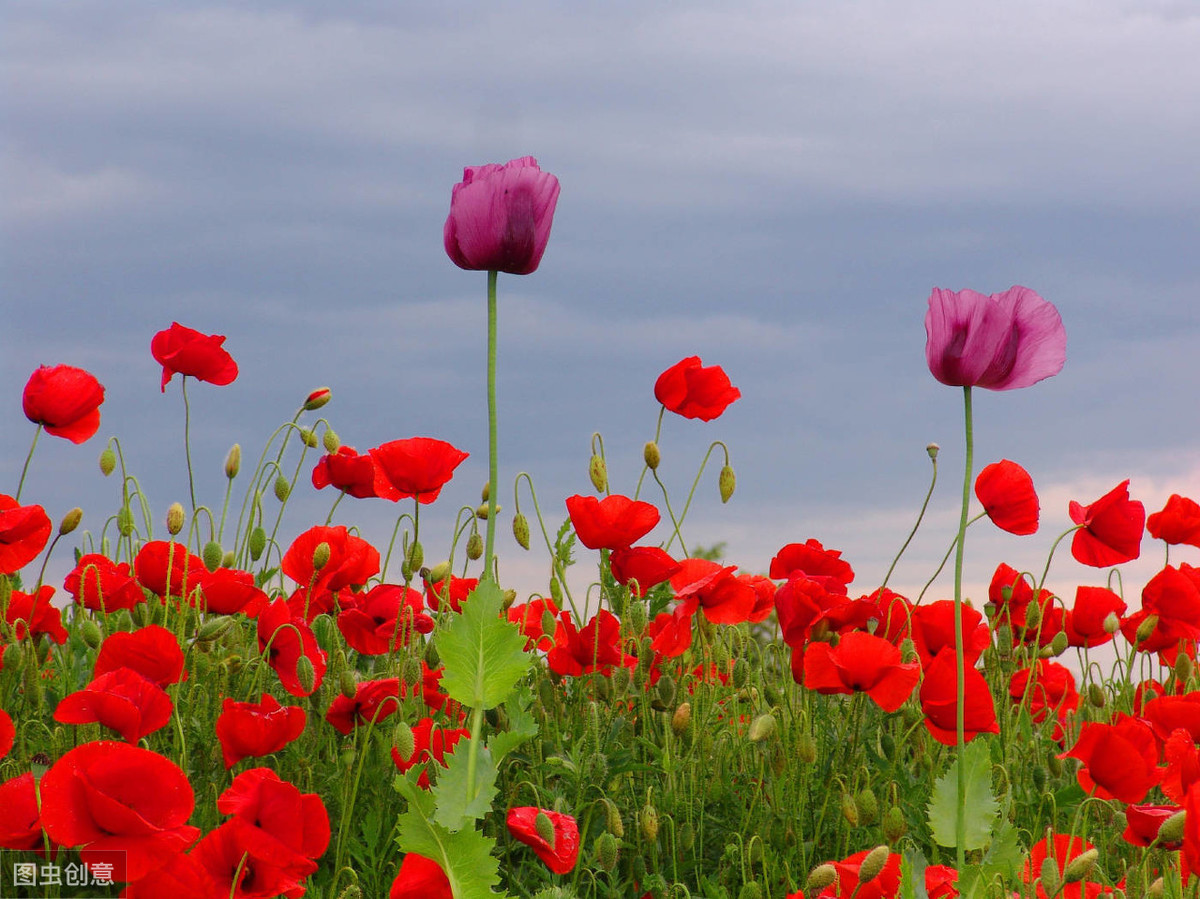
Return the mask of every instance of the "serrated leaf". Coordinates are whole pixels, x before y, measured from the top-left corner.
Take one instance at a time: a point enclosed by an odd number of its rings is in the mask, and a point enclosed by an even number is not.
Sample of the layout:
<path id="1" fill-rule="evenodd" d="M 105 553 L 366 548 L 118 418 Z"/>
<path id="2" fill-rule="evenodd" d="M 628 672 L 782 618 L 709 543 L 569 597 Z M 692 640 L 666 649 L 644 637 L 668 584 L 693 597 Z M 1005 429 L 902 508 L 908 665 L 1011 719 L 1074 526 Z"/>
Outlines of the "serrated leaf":
<path id="1" fill-rule="evenodd" d="M 447 756 L 447 769 L 440 773 L 433 792 L 436 803 L 435 821 L 452 833 L 461 830 L 463 826 L 480 818 L 491 810 L 491 803 L 498 791 L 495 785 L 497 772 L 491 752 L 484 746 L 479 747 L 476 762 L 476 779 L 473 794 L 468 795 L 467 775 L 470 747 L 473 741 L 468 739 L 457 742 L 453 755 Z"/>
<path id="2" fill-rule="evenodd" d="M 1007 820 L 1002 818 L 987 850 L 980 862 L 980 866 L 985 876 L 989 877 L 999 873 L 1007 883 L 1017 880 L 1019 870 L 1024 865 L 1025 857 L 1016 828 Z"/>
<path id="3" fill-rule="evenodd" d="M 991 762 L 988 746 L 982 738 L 977 738 L 966 745 L 944 774 L 935 782 L 928 810 L 928 822 L 935 841 L 941 846 L 956 847 L 956 827 L 958 767 L 961 763 L 966 774 L 964 801 L 966 812 L 965 821 L 964 850 L 985 849 L 991 838 L 992 828 L 1000 808 L 991 791 Z"/>
<path id="4" fill-rule="evenodd" d="M 460 614 L 453 616 L 449 626 L 437 636 L 436 646 L 446 669 L 440 685 L 453 699 L 468 707 L 490 709 L 505 701 L 529 668 L 531 657 L 524 650 L 526 639 L 517 626 L 501 616 L 503 594 L 493 581 L 484 581 L 462 602 Z"/>
<path id="5" fill-rule="evenodd" d="M 928 899 L 925 875 L 927 861 L 918 848 L 910 847 L 904 850 L 901 857 L 900 874 L 900 899 Z"/>
<path id="6" fill-rule="evenodd" d="M 454 899 L 493 899 L 509 894 L 496 892 L 493 887 L 499 883 L 498 860 L 491 853 L 496 843 L 474 828 L 468 828 L 452 833 L 432 820 L 435 799 L 403 776 L 395 780 L 397 790 L 408 799 L 409 809 L 398 818 L 399 832 L 397 843 L 403 852 L 415 852 L 437 862 L 441 866 L 449 881 Z"/>
<path id="7" fill-rule="evenodd" d="M 492 735 L 487 744 L 497 765 L 512 749 L 536 735 L 539 729 L 536 721 L 528 710 L 532 700 L 532 693 L 526 686 L 522 686 L 504 703 L 508 719 L 508 730 Z"/>

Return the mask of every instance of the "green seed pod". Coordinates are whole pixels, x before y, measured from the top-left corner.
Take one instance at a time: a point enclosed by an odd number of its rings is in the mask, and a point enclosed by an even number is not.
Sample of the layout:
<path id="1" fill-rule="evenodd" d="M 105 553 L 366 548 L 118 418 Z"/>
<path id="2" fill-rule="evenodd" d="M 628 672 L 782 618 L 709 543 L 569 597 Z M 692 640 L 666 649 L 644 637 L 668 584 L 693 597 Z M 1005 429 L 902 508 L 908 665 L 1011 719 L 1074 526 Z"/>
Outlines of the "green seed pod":
<path id="1" fill-rule="evenodd" d="M 593 454 L 589 462 L 589 477 L 593 486 L 598 493 L 602 493 L 606 492 L 608 485 L 607 471 L 605 462 L 603 458 L 597 454 Z"/>
<path id="2" fill-rule="evenodd" d="M 685 701 L 676 708 L 671 720 L 671 729 L 678 736 L 682 736 L 688 729 L 691 723 L 692 717 L 692 708 L 691 703 Z"/>
<path id="3" fill-rule="evenodd" d="M 645 839 L 650 842 L 654 842 L 657 837 L 659 829 L 659 820 L 656 808 L 648 802 L 643 807 L 639 816 L 639 822 L 642 834 Z"/>
<path id="4" fill-rule="evenodd" d="M 207 542 L 202 551 L 202 558 L 205 566 L 209 572 L 214 572 L 219 568 L 224 554 L 220 544 L 216 540 Z"/>
<path id="5" fill-rule="evenodd" d="M 658 445 L 653 441 L 649 441 L 644 445 L 643 456 L 645 464 L 650 470 L 657 470 L 661 461 L 661 454 Z"/>
<path id="6" fill-rule="evenodd" d="M 841 813 L 844 819 L 852 826 L 857 826 L 860 822 L 858 808 L 851 793 L 845 792 L 841 795 L 840 805 Z"/>
<path id="7" fill-rule="evenodd" d="M 890 848 L 886 845 L 879 845 L 870 851 L 861 863 L 859 871 L 859 885 L 868 883 L 876 878 L 884 868 L 890 856 Z"/>
<path id="8" fill-rule="evenodd" d="M 484 548 L 484 542 L 482 536 L 477 532 L 471 534 L 467 541 L 466 550 L 466 554 L 469 560 L 476 561 L 482 557 Z"/>
<path id="9" fill-rule="evenodd" d="M 812 893 L 819 892 L 836 883 L 838 878 L 837 870 L 832 864 L 827 863 L 816 866 L 810 873 L 806 882 L 806 891 Z"/>
<path id="10" fill-rule="evenodd" d="M 117 456 L 111 447 L 106 447 L 99 456 L 99 466 L 103 476 L 107 477 L 112 474 L 115 469 L 117 462 Z"/>
<path id="11" fill-rule="evenodd" d="M 340 440 L 338 436 L 331 427 L 327 426 L 322 437 L 322 444 L 327 453 L 332 454 L 336 454 L 341 446 Z"/>
<path id="12" fill-rule="evenodd" d="M 353 672 L 348 669 L 340 671 L 339 680 L 339 687 L 341 695 L 348 699 L 354 699 L 357 693 L 357 684 Z"/>
<path id="13" fill-rule="evenodd" d="M 299 432 L 300 439 L 307 448 L 315 448 L 320 444 L 313 430 L 306 428 L 301 428 Z"/>
<path id="14" fill-rule="evenodd" d="M 420 569 L 423 566 L 424 558 L 423 548 L 419 541 L 415 541 L 409 546 L 405 561 L 414 572 Z"/>
<path id="15" fill-rule="evenodd" d="M 554 850 L 556 836 L 554 826 L 552 821 L 544 811 L 539 811 L 534 820 L 535 830 L 540 838 L 548 845 L 550 852 Z"/>
<path id="16" fill-rule="evenodd" d="M 237 476 L 240 470 L 241 460 L 241 449 L 240 444 L 235 443 L 230 449 L 227 455 L 224 465 L 224 472 L 227 479 L 232 480 Z"/>
<path id="17" fill-rule="evenodd" d="M 1057 894 L 1062 886 L 1061 879 L 1056 862 L 1051 858 L 1047 857 L 1043 861 L 1040 868 L 1040 877 L 1042 888 L 1047 896 L 1053 896 Z"/>
<path id="18" fill-rule="evenodd" d="M 82 622 L 80 629 L 81 635 L 85 643 L 89 648 L 94 650 L 98 649 L 103 641 L 103 636 L 99 627 L 95 621 L 89 618 L 85 618 Z"/>
<path id="19" fill-rule="evenodd" d="M 298 658 L 296 662 L 295 671 L 298 682 L 308 695 L 315 689 L 315 667 L 310 657 L 302 654 Z"/>
<path id="20" fill-rule="evenodd" d="M 879 818 L 879 805 L 876 795 L 868 785 L 862 789 L 856 794 L 855 801 L 861 823 L 872 826 Z"/>
<path id="21" fill-rule="evenodd" d="M 267 540 L 267 535 L 264 528 L 259 524 L 251 530 L 248 540 L 248 545 L 250 556 L 253 561 L 257 561 L 262 555 L 265 549 Z"/>
<path id="22" fill-rule="evenodd" d="M 291 488 L 289 483 L 283 475 L 279 475 L 274 482 L 274 494 L 277 500 L 282 503 L 286 501 L 290 493 Z"/>
<path id="23" fill-rule="evenodd" d="M 331 557 L 331 547 L 329 543 L 325 541 L 321 541 L 314 549 L 312 559 L 312 565 L 315 571 L 319 571 L 327 565 Z"/>
<path id="24" fill-rule="evenodd" d="M 625 830 L 620 812 L 616 804 L 611 799 L 603 798 L 601 802 L 604 808 L 605 814 L 605 824 L 607 832 L 619 839 L 624 837 Z"/>
<path id="25" fill-rule="evenodd" d="M 76 507 L 67 512 L 61 521 L 58 532 L 60 536 L 64 536 L 74 531 L 80 523 L 83 515 L 83 509 Z"/>
<path id="26" fill-rule="evenodd" d="M 514 516 L 512 527 L 514 538 L 520 547 L 526 550 L 530 550 L 530 527 L 527 519 L 522 513 L 518 513 Z"/>
<path id="27" fill-rule="evenodd" d="M 748 733 L 749 742 L 757 743 L 769 740 L 776 735 L 778 726 L 777 721 L 772 714 L 767 713 L 759 716 L 752 721 Z"/>
<path id="28" fill-rule="evenodd" d="M 901 809 L 897 806 L 893 806 L 885 813 L 882 823 L 883 833 L 889 844 L 895 844 L 907 833 L 907 826 Z"/>
<path id="29" fill-rule="evenodd" d="M 603 832 L 594 842 L 594 853 L 597 864 L 604 871 L 611 872 L 616 868 L 619 858 L 619 848 L 617 840 L 610 832 Z"/>
<path id="30" fill-rule="evenodd" d="M 1092 848 L 1075 857 L 1067 864 L 1063 873 L 1063 884 L 1070 884 L 1082 881 L 1091 873 L 1099 857 L 1099 849 Z"/>
<path id="31" fill-rule="evenodd" d="M 926 446 L 926 451 L 929 457 L 932 461 L 936 461 L 940 448 L 939 444 L 935 443 L 931 443 Z"/>
<path id="32" fill-rule="evenodd" d="M 722 503 L 727 503 L 734 493 L 736 482 L 734 471 L 731 466 L 726 465 L 722 467 L 719 476 L 719 491 Z"/>
<path id="33" fill-rule="evenodd" d="M 179 534 L 182 530 L 185 523 L 185 514 L 184 509 L 181 503 L 176 502 L 171 504 L 167 511 L 166 522 L 167 532 L 173 536 Z"/>

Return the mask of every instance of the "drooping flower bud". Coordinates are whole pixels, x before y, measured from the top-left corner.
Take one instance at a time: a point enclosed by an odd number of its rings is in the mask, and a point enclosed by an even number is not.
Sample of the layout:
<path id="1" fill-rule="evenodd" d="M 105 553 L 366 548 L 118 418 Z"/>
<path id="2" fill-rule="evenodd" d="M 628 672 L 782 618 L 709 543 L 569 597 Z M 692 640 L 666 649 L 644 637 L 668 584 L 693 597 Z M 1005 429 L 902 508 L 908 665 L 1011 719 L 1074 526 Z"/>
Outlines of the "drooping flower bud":
<path id="1" fill-rule="evenodd" d="M 859 882 L 860 886 L 868 883 L 876 878 L 884 868 L 890 855 L 890 848 L 886 845 L 880 845 L 872 849 L 863 860 L 859 869 Z"/>
<path id="2" fill-rule="evenodd" d="M 437 584 L 445 580 L 450 573 L 450 565 L 448 561 L 444 561 L 439 563 L 429 570 L 427 578 L 428 582 L 432 584 Z"/>
<path id="3" fill-rule="evenodd" d="M 485 482 L 481 490 L 481 502 L 485 504 L 489 502 L 490 498 L 490 480 Z"/>
<path id="4" fill-rule="evenodd" d="M 639 819 L 639 823 L 643 837 L 648 841 L 652 842 L 656 840 L 659 829 L 659 817 L 656 809 L 651 803 L 647 802 L 640 812 Z"/>
<path id="5" fill-rule="evenodd" d="M 812 764 L 816 761 L 818 754 L 818 750 L 814 737 L 809 733 L 806 732 L 801 734 L 797 742 L 796 753 L 799 760 L 806 764 Z"/>
<path id="6" fill-rule="evenodd" d="M 606 492 L 608 485 L 608 481 L 606 464 L 603 458 L 597 454 L 593 454 L 589 462 L 589 477 L 593 486 L 599 494 Z"/>
<path id="7" fill-rule="evenodd" d="M 777 732 L 777 721 L 772 714 L 768 713 L 759 716 L 752 721 L 748 734 L 749 742 L 758 743 L 771 739 Z"/>
<path id="8" fill-rule="evenodd" d="M 175 502 L 168 508 L 166 520 L 166 526 L 169 534 L 173 536 L 178 534 L 182 531 L 185 521 L 185 514 L 184 509 L 181 503 Z"/>
<path id="9" fill-rule="evenodd" d="M 416 742 L 415 735 L 410 725 L 404 721 L 399 721 L 396 725 L 393 732 L 393 745 L 398 755 L 403 759 L 410 759 L 416 751 Z"/>
<path id="10" fill-rule="evenodd" d="M 514 516 L 512 527 L 514 538 L 520 547 L 526 550 L 530 550 L 530 527 L 527 519 L 522 513 L 518 513 Z"/>
<path id="11" fill-rule="evenodd" d="M 311 694 L 315 688 L 315 670 L 314 663 L 308 655 L 301 654 L 298 658 L 296 662 L 295 670 L 297 681 L 307 694 Z"/>
<path id="12" fill-rule="evenodd" d="M 719 491 L 722 503 L 727 503 L 734 493 L 736 482 L 735 473 L 731 466 L 726 465 L 722 467 L 719 476 Z"/>
<path id="13" fill-rule="evenodd" d="M 1186 685 L 1191 678 L 1194 672 L 1194 664 L 1191 658 L 1184 653 L 1180 653 L 1177 657 L 1174 667 L 1174 674 L 1179 682 Z"/>
<path id="14" fill-rule="evenodd" d="M 594 848 L 597 864 L 601 869 L 607 872 L 613 872 L 619 860 L 619 847 L 615 836 L 607 831 L 599 835 L 594 844 Z"/>
<path id="15" fill-rule="evenodd" d="M 607 798 L 604 798 L 600 800 L 604 808 L 605 814 L 605 825 L 607 832 L 619 839 L 624 838 L 625 830 L 619 808 L 613 801 Z"/>
<path id="16" fill-rule="evenodd" d="M 331 556 L 331 547 L 329 543 L 325 541 L 320 541 L 313 551 L 312 564 L 315 571 L 321 571 L 329 561 Z"/>
<path id="17" fill-rule="evenodd" d="M 331 399 L 331 390 L 327 387 L 320 387 L 310 393 L 303 404 L 306 411 L 314 411 L 319 409 L 326 405 Z"/>
<path id="18" fill-rule="evenodd" d="M 1155 614 L 1149 614 L 1142 622 L 1137 629 L 1136 634 L 1135 646 L 1149 639 L 1153 634 L 1156 629 L 1159 622 L 1159 616 Z"/>
<path id="19" fill-rule="evenodd" d="M 1180 810 L 1167 819 L 1161 826 L 1158 833 L 1158 841 L 1162 844 L 1179 844 L 1184 838 L 1184 831 L 1186 820 L 1186 810 Z"/>
<path id="20" fill-rule="evenodd" d="M 83 510 L 79 507 L 75 507 L 66 513 L 60 523 L 58 533 L 62 536 L 69 534 L 77 528 L 81 521 L 83 514 Z"/>
<path id="21" fill-rule="evenodd" d="M 227 455 L 224 465 L 224 472 L 227 479 L 232 480 L 237 476 L 240 470 L 241 460 L 241 449 L 240 444 L 235 443 L 230 449 Z"/>
<path id="22" fill-rule="evenodd" d="M 267 536 L 264 528 L 260 524 L 251 530 L 248 540 L 248 545 L 250 556 L 253 561 L 257 561 L 262 555 L 266 546 Z"/>
<path id="23" fill-rule="evenodd" d="M 879 808 L 877 797 L 870 787 L 866 785 L 855 797 L 855 802 L 858 809 L 860 820 L 864 825 L 872 825 L 878 820 Z"/>
<path id="24" fill-rule="evenodd" d="M 1120 617 L 1114 612 L 1109 612 L 1103 620 L 1103 628 L 1106 633 L 1110 635 L 1114 635 L 1120 627 Z"/>
<path id="25" fill-rule="evenodd" d="M 422 567 L 424 560 L 423 548 L 419 541 L 415 541 L 409 546 L 405 561 L 413 571 L 417 571 Z"/>
<path id="26" fill-rule="evenodd" d="M 547 814 L 543 811 L 539 811 L 536 816 L 534 822 L 535 829 L 538 835 L 548 846 L 552 853 L 555 845 L 555 831 L 553 823 Z"/>
<path id="27" fill-rule="evenodd" d="M 657 470 L 661 462 L 661 452 L 656 442 L 652 441 L 648 441 L 644 446 L 643 453 L 644 464 L 652 471 Z"/>
<path id="28" fill-rule="evenodd" d="M 220 567 L 225 568 L 233 568 L 236 563 L 236 555 L 232 549 L 224 553 L 221 559 Z"/>
<path id="29" fill-rule="evenodd" d="M 441 667 L 440 655 L 435 642 L 430 642 L 425 646 L 424 658 L 425 666 L 432 670 Z"/>
<path id="30" fill-rule="evenodd" d="M 353 672 L 347 669 L 341 671 L 339 678 L 339 688 L 341 695 L 348 699 L 354 699 L 357 692 L 357 684 Z"/>
<path id="31" fill-rule="evenodd" d="M 322 440 L 322 444 L 327 453 L 332 454 L 336 454 L 341 445 L 340 439 L 336 433 L 332 428 L 327 426 L 323 434 Z"/>
<path id="32" fill-rule="evenodd" d="M 1058 893 L 1062 885 L 1058 867 L 1054 859 L 1047 857 L 1043 861 L 1040 867 L 1040 877 L 1042 888 L 1047 896 L 1053 896 Z"/>
<path id="33" fill-rule="evenodd" d="M 306 447 L 311 448 L 315 448 L 320 444 L 314 431 L 308 428 L 301 428 L 299 431 L 299 437 Z"/>
<path id="34" fill-rule="evenodd" d="M 806 882 L 806 891 L 813 893 L 819 892 L 836 883 L 838 877 L 836 868 L 832 864 L 827 863 L 816 866 L 810 873 Z"/>
<path id="35" fill-rule="evenodd" d="M 466 554 L 469 560 L 476 561 L 482 557 L 484 548 L 482 536 L 477 532 L 471 534 L 467 541 L 466 550 Z"/>
<path id="36" fill-rule="evenodd" d="M 117 456 L 111 447 L 106 447 L 99 456 L 99 466 L 102 473 L 105 477 L 110 476 L 115 469 L 117 462 Z"/>
<path id="37" fill-rule="evenodd" d="M 842 793 L 840 803 L 840 808 L 842 816 L 851 826 L 857 826 L 859 823 L 859 814 L 857 805 L 852 794 L 848 791 Z"/>
<path id="38" fill-rule="evenodd" d="M 682 736 L 688 729 L 691 723 L 692 717 L 692 708 L 691 703 L 684 701 L 676 709 L 671 720 L 671 727 L 673 732 L 678 736 Z"/>
<path id="39" fill-rule="evenodd" d="M 885 813 L 882 823 L 882 831 L 889 844 L 895 844 L 907 833 L 907 825 L 901 809 L 897 806 L 893 806 Z"/>
<path id="40" fill-rule="evenodd" d="M 1076 883 L 1086 878 L 1092 871 L 1099 857 L 1099 850 L 1093 847 L 1077 856 L 1067 864 L 1063 873 L 1063 884 Z"/>
<path id="41" fill-rule="evenodd" d="M 274 495 L 281 503 L 285 502 L 290 494 L 291 486 L 284 475 L 279 475 L 274 482 Z"/>
<path id="42" fill-rule="evenodd" d="M 221 564 L 223 553 L 223 548 L 219 542 L 213 540 L 205 544 L 202 551 L 202 559 L 208 571 L 213 572 L 217 570 Z"/>
<path id="43" fill-rule="evenodd" d="M 95 621 L 89 618 L 84 618 L 80 627 L 80 633 L 86 645 L 93 650 L 98 649 L 103 641 L 103 636 L 99 627 Z"/>

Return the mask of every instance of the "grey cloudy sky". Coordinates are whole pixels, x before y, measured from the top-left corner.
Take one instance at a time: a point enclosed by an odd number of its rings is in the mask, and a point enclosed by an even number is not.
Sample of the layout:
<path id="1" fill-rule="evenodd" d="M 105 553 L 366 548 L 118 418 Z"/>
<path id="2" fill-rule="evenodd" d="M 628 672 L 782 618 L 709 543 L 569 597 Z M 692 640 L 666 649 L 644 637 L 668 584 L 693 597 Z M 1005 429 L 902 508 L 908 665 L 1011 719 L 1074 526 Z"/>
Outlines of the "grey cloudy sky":
<path id="1" fill-rule="evenodd" d="M 961 480 L 960 395 L 930 377 L 923 361 L 925 303 L 932 286 L 996 292 L 1024 283 L 1057 305 L 1068 329 L 1068 363 L 1060 376 L 1027 390 L 978 397 L 979 464 L 1008 456 L 1030 469 L 1043 499 L 1043 531 L 1023 540 L 975 528 L 967 576 L 976 593 L 998 561 L 1039 568 L 1073 498 L 1088 503 L 1126 477 L 1152 512 L 1174 491 L 1200 496 L 1198 380 L 1200 15 L 1192 2 L 1043 2 L 457 3 L 8 2 L 0 13 L 3 204 L 0 475 L 13 491 L 33 432 L 20 413 L 20 390 L 36 365 L 62 362 L 89 368 L 108 388 L 100 435 L 84 447 L 43 439 L 23 496 L 58 516 L 77 503 L 94 531 L 115 508 L 120 488 L 94 467 L 104 438 L 117 434 L 158 515 L 186 493 L 178 384 L 162 397 L 149 337 L 174 321 L 226 336 L 243 374 L 229 387 L 192 384 L 193 442 L 201 501 L 219 504 L 223 454 L 237 440 L 252 456 L 311 388 L 328 383 L 336 399 L 325 410 L 343 441 L 361 449 L 413 434 L 445 438 L 472 454 L 422 527 L 428 557 L 445 554 L 453 509 L 476 501 L 487 463 L 483 395 L 484 275 L 455 269 L 440 246 L 451 187 L 466 166 L 532 154 L 563 183 L 551 242 L 537 274 L 500 278 L 502 483 L 528 469 L 550 518 L 563 520 L 563 496 L 590 490 L 586 475 L 591 432 L 603 432 L 616 492 L 630 492 L 657 412 L 651 389 L 658 372 L 689 354 L 724 366 L 744 397 L 710 425 L 669 417 L 663 433 L 664 476 L 679 503 L 710 439 L 729 443 L 740 487 L 728 507 L 716 501 L 716 465 L 707 474 L 684 535 L 695 545 L 728 541 L 728 561 L 761 571 L 781 544 L 813 537 L 846 552 L 864 592 L 877 585 L 913 518 L 928 481 L 927 442 L 942 444 L 942 478 L 929 522 L 892 584 L 915 591 L 949 542 Z M 383 542 L 398 509 L 382 501 L 345 502 L 336 518 Z M 521 555 L 505 536 L 501 571 L 529 590 L 544 583 L 545 554 Z M 293 532 L 321 520 L 333 499 L 302 484 L 287 520 Z M 1077 580 L 1099 579 L 1060 556 L 1049 584 L 1069 597 Z M 1130 568 L 1137 585 L 1162 559 L 1147 543 L 1148 559 Z"/>

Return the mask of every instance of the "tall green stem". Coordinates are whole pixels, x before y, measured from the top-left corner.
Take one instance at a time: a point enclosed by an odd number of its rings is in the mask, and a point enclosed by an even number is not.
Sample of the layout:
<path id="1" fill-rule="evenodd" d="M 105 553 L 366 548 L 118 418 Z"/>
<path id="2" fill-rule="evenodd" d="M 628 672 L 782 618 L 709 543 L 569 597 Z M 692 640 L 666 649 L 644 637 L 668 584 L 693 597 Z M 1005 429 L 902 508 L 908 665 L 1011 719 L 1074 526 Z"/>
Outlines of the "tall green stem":
<path id="1" fill-rule="evenodd" d="M 496 397 L 497 311 L 497 289 L 498 271 L 488 271 L 487 291 L 488 295 L 487 306 L 488 313 L 487 330 L 487 378 L 489 457 L 489 482 L 488 513 L 483 564 L 483 579 L 493 578 L 493 562 L 495 531 L 498 503 L 498 488 L 497 418 Z"/>
<path id="2" fill-rule="evenodd" d="M 963 386 L 964 396 L 965 440 L 965 469 L 959 529 L 955 557 L 954 582 L 954 615 L 957 707 L 956 714 L 957 802 L 955 830 L 956 838 L 956 861 L 960 872 L 965 868 L 966 812 L 965 804 L 966 784 L 966 769 L 963 758 L 963 749 L 965 742 L 965 707 L 966 695 L 965 655 L 962 606 L 962 577 L 965 541 L 972 485 L 973 463 L 973 431 L 971 386 Z"/>
<path id="3" fill-rule="evenodd" d="M 25 461 L 14 499 L 19 504 L 21 495 L 28 470 L 41 433 L 43 429 L 43 425 L 39 423 L 35 432 L 30 449 Z"/>
<path id="4" fill-rule="evenodd" d="M 186 463 L 188 472 L 191 507 L 194 516 L 196 505 L 193 470 L 190 451 L 190 408 L 187 393 L 187 375 L 183 375 L 181 379 L 181 386 L 185 413 L 184 434 Z"/>

